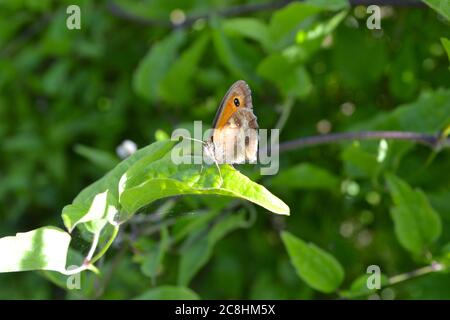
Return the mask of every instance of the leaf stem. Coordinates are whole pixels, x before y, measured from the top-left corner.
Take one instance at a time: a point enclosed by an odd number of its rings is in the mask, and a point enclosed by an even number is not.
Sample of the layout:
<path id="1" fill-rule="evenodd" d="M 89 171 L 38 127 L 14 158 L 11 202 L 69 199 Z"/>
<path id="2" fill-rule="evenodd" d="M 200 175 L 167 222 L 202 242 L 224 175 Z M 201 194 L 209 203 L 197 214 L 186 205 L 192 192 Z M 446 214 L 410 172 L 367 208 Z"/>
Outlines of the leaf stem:
<path id="1" fill-rule="evenodd" d="M 99 231 L 94 234 L 93 239 L 90 250 L 85 259 L 85 261 L 90 262 L 94 254 L 97 247 L 100 235 L 100 231 Z"/>

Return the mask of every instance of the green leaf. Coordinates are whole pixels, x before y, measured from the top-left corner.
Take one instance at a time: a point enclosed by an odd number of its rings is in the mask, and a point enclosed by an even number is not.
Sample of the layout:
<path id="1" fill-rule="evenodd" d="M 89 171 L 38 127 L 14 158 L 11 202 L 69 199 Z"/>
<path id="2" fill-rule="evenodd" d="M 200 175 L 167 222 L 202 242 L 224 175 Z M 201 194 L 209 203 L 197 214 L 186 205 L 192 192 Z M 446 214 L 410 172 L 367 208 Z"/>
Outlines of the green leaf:
<path id="1" fill-rule="evenodd" d="M 75 145 L 75 152 L 79 154 L 87 159 L 100 168 L 100 169 L 109 170 L 119 163 L 119 161 L 117 157 L 109 152 L 86 146 L 82 145 Z"/>
<path id="2" fill-rule="evenodd" d="M 308 18 L 313 16 L 323 10 L 321 8 L 310 3 L 302 2 L 294 2 L 276 11 L 272 16 L 269 27 L 270 36 L 273 50 L 278 50 L 293 42 L 296 33 L 301 27 L 305 27 L 309 21 L 304 21 Z"/>
<path id="3" fill-rule="evenodd" d="M 70 276 L 60 272 L 47 270 L 43 270 L 39 273 L 53 283 L 62 289 L 67 290 L 67 281 Z M 85 257 L 78 251 L 74 249 L 69 247 L 67 253 L 66 266 L 66 270 L 70 270 L 79 266 L 81 266 Z M 82 279 L 86 280 L 87 277 L 82 277 L 81 281 Z"/>
<path id="4" fill-rule="evenodd" d="M 107 191 L 105 191 L 96 195 L 93 200 L 89 208 L 76 204 L 63 207 L 62 218 L 67 229 L 72 232 L 76 225 L 80 223 L 87 223 L 87 230 L 93 233 L 98 233 L 105 226 L 108 221 L 112 222 L 117 212 L 117 207 L 113 204 L 117 201 L 111 199 L 111 194 Z"/>
<path id="5" fill-rule="evenodd" d="M 306 69 L 296 61 L 292 61 L 282 53 L 275 53 L 268 56 L 260 62 L 257 69 L 257 73 L 264 78 L 274 83 L 280 91 L 287 97 L 296 97 L 301 98 L 306 96 L 311 92 L 312 88 L 310 77 Z"/>
<path id="6" fill-rule="evenodd" d="M 229 165 L 221 165 L 220 169 L 223 180 L 222 184 L 218 170 L 215 166 L 205 166 L 190 164 L 174 164 L 171 158 L 171 152 L 167 152 L 165 156 L 157 160 L 147 163 L 138 162 L 123 175 L 120 182 L 120 203 L 125 212 L 132 213 L 158 199 L 171 196 L 187 194 L 218 195 L 237 197 L 253 202 L 277 214 L 289 215 L 289 207 L 281 200 L 275 196 L 262 186 L 254 182 Z"/>
<path id="7" fill-rule="evenodd" d="M 71 238 L 67 232 L 55 227 L 42 227 L 31 231 L 23 233 L 18 233 L 14 236 L 4 237 L 0 239 L 0 272 L 11 272 L 37 270 L 49 270 L 63 272 L 66 267 L 66 259 L 69 245 Z"/>
<path id="8" fill-rule="evenodd" d="M 332 18 L 325 22 L 316 23 L 315 25 L 310 28 L 306 30 L 302 30 L 297 33 L 296 38 L 297 43 L 301 44 L 310 41 L 316 41 L 317 43 L 316 47 L 320 46 L 321 42 L 325 36 L 331 33 L 343 20 L 347 16 L 348 11 L 343 11 L 332 17 Z"/>
<path id="9" fill-rule="evenodd" d="M 351 130 L 394 130 L 415 131 L 427 133 L 427 132 L 436 133 L 444 127 L 450 122 L 450 89 L 443 89 L 422 94 L 417 101 L 397 107 L 396 109 L 390 112 L 383 113 L 369 121 L 360 123 L 356 126 L 352 126 Z"/>
<path id="10" fill-rule="evenodd" d="M 170 241 L 169 234 L 166 227 L 161 230 L 161 237 L 158 245 L 152 247 L 150 251 L 146 253 L 143 262 L 141 266 L 141 270 L 144 275 L 151 277 L 153 285 L 156 281 L 156 278 L 160 272 L 163 264 L 164 257 L 170 245 Z"/>
<path id="11" fill-rule="evenodd" d="M 177 284 L 187 286 L 191 280 L 197 273 L 211 258 L 215 244 L 223 238 L 228 233 L 236 229 L 246 225 L 245 212 L 241 210 L 240 212 L 231 214 L 220 220 L 209 230 L 205 228 L 193 234 L 187 239 L 185 243 L 190 244 L 187 248 L 182 251 Z"/>
<path id="12" fill-rule="evenodd" d="M 362 32 L 345 32 L 340 28 L 334 35 L 333 41 L 334 45 L 332 53 L 334 67 L 339 76 L 339 80 L 344 85 L 350 89 L 361 89 L 372 85 L 381 79 L 388 63 L 388 50 L 385 42 L 377 42 L 368 37 Z M 352 50 L 356 42 L 358 45 L 358 50 Z"/>
<path id="13" fill-rule="evenodd" d="M 206 212 L 195 211 L 185 216 L 180 216 L 176 221 L 171 231 L 172 238 L 176 242 L 188 235 L 194 233 L 199 229 L 204 227 L 208 222 L 216 216 L 219 212 L 215 210 L 210 211 L 205 213 Z"/>
<path id="14" fill-rule="evenodd" d="M 220 62 L 230 71 L 233 76 L 237 78 L 250 80 L 255 78 L 253 72 L 252 61 L 246 61 L 240 54 L 247 45 L 244 41 L 237 41 L 240 39 L 232 39 L 227 37 L 224 33 L 221 22 L 218 19 L 214 18 L 211 22 L 212 28 L 212 38 L 215 51 Z"/>
<path id="15" fill-rule="evenodd" d="M 318 247 L 313 244 L 307 244 L 302 240 L 287 232 L 282 232 L 281 237 L 289 255 L 292 263 L 296 270 L 299 277 L 311 287 L 319 291 L 326 293 L 330 293 L 336 290 L 340 285 L 344 278 L 344 270 L 337 260 L 327 252 Z"/>
<path id="16" fill-rule="evenodd" d="M 167 286 L 162 286 L 151 289 L 138 296 L 133 299 L 138 300 L 198 300 L 201 298 L 197 294 L 190 289 L 185 287 L 175 286 L 171 286 L 165 285 Z"/>
<path id="17" fill-rule="evenodd" d="M 380 164 L 377 160 L 377 156 L 375 151 L 371 152 L 368 151 L 363 148 L 363 144 L 359 143 L 354 143 L 344 149 L 341 155 L 341 158 L 344 162 L 345 170 L 348 175 L 355 178 L 367 177 L 370 178 L 374 177 L 380 170 Z"/>
<path id="18" fill-rule="evenodd" d="M 191 79 L 198 67 L 199 62 L 205 49 L 209 39 L 209 34 L 203 34 L 184 52 L 180 56 L 171 67 L 167 74 L 161 82 L 159 93 L 162 98 L 169 103 L 174 104 L 189 104 L 192 100 L 194 91 Z"/>
<path id="19" fill-rule="evenodd" d="M 372 274 L 364 274 L 353 281 L 351 285 L 349 290 L 344 291 L 340 293 L 341 296 L 347 298 L 351 298 L 370 295 L 371 294 L 377 291 L 377 289 L 369 289 L 367 285 L 367 281 L 371 275 Z M 382 287 L 388 284 L 389 280 L 387 276 L 383 274 L 380 274 L 380 283 L 381 287 Z"/>
<path id="20" fill-rule="evenodd" d="M 146 56 L 142 59 L 134 73 L 133 80 L 133 87 L 135 92 L 142 97 L 152 101 L 157 100 L 158 96 L 159 84 L 166 75 L 176 57 L 176 54 L 179 48 L 184 42 L 186 37 L 185 32 L 181 30 L 178 30 L 173 32 L 166 38 L 152 46 Z"/>
<path id="21" fill-rule="evenodd" d="M 83 223 L 97 220 L 104 224 L 110 218 L 114 211 L 120 209 L 118 201 L 119 193 L 118 186 L 120 178 L 132 165 L 140 160 L 150 162 L 165 155 L 167 151 L 171 149 L 176 142 L 165 140 L 150 145 L 137 151 L 120 163 L 103 177 L 81 191 L 78 196 L 74 199 L 73 203 L 64 207 L 62 214 L 63 221 L 67 229 L 71 232 L 78 223 Z"/>
<path id="22" fill-rule="evenodd" d="M 312 164 L 307 163 L 303 163 L 282 171 L 271 181 L 272 185 L 292 188 L 315 189 L 327 189 L 331 190 L 337 188 L 339 184 L 338 178 L 327 170 Z"/>
<path id="23" fill-rule="evenodd" d="M 409 251 L 415 254 L 422 254 L 432 242 L 433 242 L 440 236 L 442 227 L 440 217 L 436 211 L 430 205 L 424 193 L 420 190 L 414 190 L 404 181 L 392 174 L 386 174 L 386 179 L 391 196 L 395 206 L 391 209 L 391 213 L 394 223 L 396 236 L 402 246 Z"/>
<path id="24" fill-rule="evenodd" d="M 447 0 L 421 0 L 425 3 L 430 7 L 447 19 L 449 22 L 450 20 L 450 2 Z"/>
<path id="25" fill-rule="evenodd" d="M 223 29 L 226 34 L 230 36 L 239 35 L 259 42 L 262 46 L 266 48 L 270 45 L 268 44 L 269 36 L 269 30 L 267 25 L 259 19 L 255 18 L 234 18 L 232 19 L 228 19 L 223 22 Z"/>
<path id="26" fill-rule="evenodd" d="M 450 40 L 446 38 L 441 38 L 441 41 L 444 48 L 446 52 L 449 59 L 450 61 Z"/>

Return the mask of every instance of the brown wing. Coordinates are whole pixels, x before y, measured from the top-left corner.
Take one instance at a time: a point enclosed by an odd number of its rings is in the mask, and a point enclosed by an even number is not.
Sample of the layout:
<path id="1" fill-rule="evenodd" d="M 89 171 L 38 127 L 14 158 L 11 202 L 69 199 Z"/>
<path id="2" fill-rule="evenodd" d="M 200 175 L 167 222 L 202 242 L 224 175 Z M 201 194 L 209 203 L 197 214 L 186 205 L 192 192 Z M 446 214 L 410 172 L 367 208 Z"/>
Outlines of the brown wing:
<path id="1" fill-rule="evenodd" d="M 251 90 L 245 81 L 239 80 L 232 85 L 225 95 L 220 104 L 217 112 L 213 122 L 213 129 L 219 129 L 225 126 L 235 112 L 241 109 L 253 109 L 251 94 Z"/>

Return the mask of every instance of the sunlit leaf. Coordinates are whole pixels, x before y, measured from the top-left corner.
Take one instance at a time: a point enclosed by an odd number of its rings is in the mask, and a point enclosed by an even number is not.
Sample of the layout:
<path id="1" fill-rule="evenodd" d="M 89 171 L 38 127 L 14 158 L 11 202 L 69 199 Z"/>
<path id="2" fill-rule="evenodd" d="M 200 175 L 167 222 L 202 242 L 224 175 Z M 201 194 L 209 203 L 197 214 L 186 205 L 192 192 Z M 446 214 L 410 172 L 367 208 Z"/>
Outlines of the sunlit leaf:
<path id="1" fill-rule="evenodd" d="M 0 272 L 14 272 L 19 271 L 42 270 L 64 271 L 66 267 L 66 258 L 71 237 L 67 232 L 55 227 L 43 227 L 24 233 L 18 233 L 14 236 L 0 238 L 0 254 L 2 258 L 0 260 Z"/>
<path id="2" fill-rule="evenodd" d="M 122 207 L 126 212 L 131 213 L 148 204 L 158 199 L 171 196 L 187 194 L 221 195 L 241 198 L 255 203 L 277 214 L 289 215 L 289 207 L 281 200 L 275 196 L 262 186 L 254 182 L 229 165 L 220 166 L 222 181 L 216 166 L 205 166 L 189 164 L 176 164 L 172 161 L 170 151 L 162 158 L 151 162 L 144 166 L 140 161 L 122 177 L 120 184 L 121 193 L 120 200 Z"/>
<path id="3" fill-rule="evenodd" d="M 308 18 L 313 16 L 321 11 L 321 8 L 306 2 L 293 2 L 275 12 L 272 16 L 269 26 L 269 30 L 273 49 L 280 49 L 293 41 L 296 33 L 301 27 L 309 26 L 307 25 L 313 21 L 304 21 Z"/>
<path id="4" fill-rule="evenodd" d="M 171 149 L 175 143 L 169 140 L 165 140 L 150 145 L 137 151 L 120 163 L 103 177 L 81 191 L 78 196 L 74 199 L 73 203 L 64 207 L 62 215 L 66 228 L 71 232 L 78 223 L 98 220 L 102 220 L 103 226 L 108 218 L 112 218 L 114 211 L 119 209 L 118 197 L 119 193 L 118 187 L 120 178 L 130 166 L 139 160 L 146 161 L 152 161 L 165 155 L 167 151 Z"/>

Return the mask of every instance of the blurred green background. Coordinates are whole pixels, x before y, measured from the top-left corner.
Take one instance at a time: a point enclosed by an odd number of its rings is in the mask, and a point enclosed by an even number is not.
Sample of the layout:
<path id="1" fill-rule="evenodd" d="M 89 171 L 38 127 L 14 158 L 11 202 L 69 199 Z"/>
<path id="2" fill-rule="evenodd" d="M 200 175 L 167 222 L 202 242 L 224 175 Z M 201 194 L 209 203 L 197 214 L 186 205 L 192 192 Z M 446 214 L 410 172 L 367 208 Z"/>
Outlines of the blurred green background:
<path id="1" fill-rule="evenodd" d="M 176 127 L 190 127 L 195 119 L 211 123 L 219 103 L 229 86 L 238 79 L 245 79 L 252 89 L 255 112 L 261 128 L 282 128 L 280 138 L 282 142 L 309 135 L 358 130 L 396 130 L 436 133 L 450 123 L 449 59 L 440 38 L 450 38 L 449 22 L 425 5 L 412 7 L 382 6 L 381 30 L 370 30 L 365 26 L 368 15 L 364 6 L 350 6 L 344 1 L 312 1 L 308 3 L 278 3 L 265 6 L 266 1 L 193 0 L 101 1 L 4 0 L 0 4 L 0 237 L 49 225 L 63 227 L 59 212 L 86 186 L 102 176 L 119 161 L 115 149 L 127 138 L 141 147 L 169 135 Z M 258 167 L 238 166 L 239 170 L 265 186 L 291 207 L 291 217 L 279 217 L 253 205 L 237 202 L 238 209 L 229 208 L 230 198 L 184 197 L 158 202 L 131 220 L 99 266 L 107 275 L 101 279 L 90 272 L 82 273 L 82 290 L 65 290 L 51 275 L 39 272 L 0 274 L 0 299 L 26 299 L 131 298 L 162 285 L 183 285 L 204 299 L 310 299 L 337 298 L 336 293 L 325 294 L 314 290 L 298 277 L 278 233 L 283 229 L 326 250 L 339 261 L 346 273 L 342 289 L 348 288 L 372 264 L 379 265 L 384 274 L 391 276 L 423 267 L 431 257 L 450 252 L 450 152 L 442 150 L 430 162 L 431 149 L 408 142 L 340 142 L 282 153 L 278 176 L 259 176 Z M 421 188 L 442 221 L 442 231 L 425 258 L 412 255 L 398 242 L 390 212 L 392 201 L 384 181 L 385 172 L 394 172 L 411 186 Z M 442 272 L 406 281 L 378 292 L 372 299 L 450 299 L 450 274 Z M 218 241 L 208 242 L 208 229 L 222 217 L 240 216 L 240 223 L 230 224 Z M 81 30 L 66 29 L 66 7 L 77 3 L 81 9 Z M 149 218 L 161 206 L 164 214 L 160 221 Z M 89 247 L 80 235 L 75 243 L 82 251 Z M 164 239 L 176 237 L 175 244 L 166 247 Z M 209 242 L 207 249 L 195 244 Z"/>

